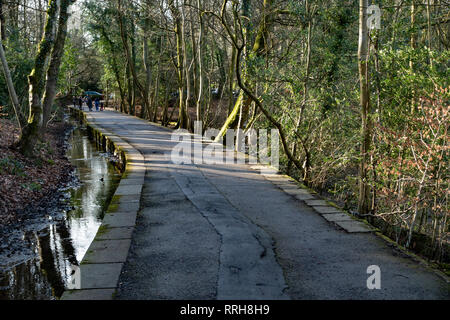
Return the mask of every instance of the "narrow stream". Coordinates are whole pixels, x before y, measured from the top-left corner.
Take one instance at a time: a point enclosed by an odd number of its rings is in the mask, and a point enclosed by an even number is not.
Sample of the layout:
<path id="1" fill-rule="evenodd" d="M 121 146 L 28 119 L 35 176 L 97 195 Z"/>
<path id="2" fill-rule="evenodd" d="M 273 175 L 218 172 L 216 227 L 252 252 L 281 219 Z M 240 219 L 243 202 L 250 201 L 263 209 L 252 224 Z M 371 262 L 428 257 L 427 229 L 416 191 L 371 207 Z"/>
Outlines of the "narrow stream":
<path id="1" fill-rule="evenodd" d="M 69 139 L 69 148 L 67 155 L 74 167 L 82 185 L 70 190 L 70 201 L 74 209 L 68 212 L 61 221 L 52 224 L 38 232 L 27 233 L 23 240 L 28 242 L 35 254 L 34 258 L 5 271 L 0 269 L 0 300 L 11 300 L 26 299 L 41 300 L 56 299 L 60 297 L 69 278 L 70 266 L 79 264 L 100 227 L 104 212 L 120 180 L 121 174 L 95 144 L 89 140 L 86 129 L 73 122 L 77 126 Z"/>

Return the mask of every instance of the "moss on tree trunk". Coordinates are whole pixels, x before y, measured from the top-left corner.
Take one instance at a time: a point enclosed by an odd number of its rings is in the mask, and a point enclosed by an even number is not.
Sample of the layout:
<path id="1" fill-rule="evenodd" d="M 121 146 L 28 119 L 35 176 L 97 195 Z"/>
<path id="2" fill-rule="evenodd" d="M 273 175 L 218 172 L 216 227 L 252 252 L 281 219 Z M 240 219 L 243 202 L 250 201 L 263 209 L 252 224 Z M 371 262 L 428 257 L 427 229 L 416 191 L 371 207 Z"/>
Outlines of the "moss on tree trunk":
<path id="1" fill-rule="evenodd" d="M 18 143 L 18 148 L 24 155 L 31 156 L 34 152 L 34 147 L 39 136 L 39 132 L 43 122 L 43 111 L 41 99 L 44 86 L 46 61 L 52 49 L 54 42 L 54 35 L 53 31 L 57 16 L 58 7 L 57 0 L 50 0 L 49 3 L 47 13 L 47 20 L 43 37 L 39 45 L 33 69 L 28 77 L 29 89 L 29 114 L 27 124 L 24 129 Z"/>

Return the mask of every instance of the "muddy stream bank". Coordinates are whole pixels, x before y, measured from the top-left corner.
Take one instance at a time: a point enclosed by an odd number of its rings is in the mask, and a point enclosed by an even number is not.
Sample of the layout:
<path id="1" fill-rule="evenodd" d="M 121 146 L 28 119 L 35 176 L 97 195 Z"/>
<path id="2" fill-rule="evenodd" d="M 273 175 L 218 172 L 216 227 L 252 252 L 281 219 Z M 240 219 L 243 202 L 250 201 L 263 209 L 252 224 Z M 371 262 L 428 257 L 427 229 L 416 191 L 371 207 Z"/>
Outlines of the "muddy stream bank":
<path id="1" fill-rule="evenodd" d="M 62 294 L 70 276 L 71 266 L 79 264 L 95 236 L 103 218 L 104 213 L 120 181 L 121 174 L 115 166 L 112 158 L 97 147 L 95 143 L 89 140 L 87 129 L 76 121 L 70 120 L 75 127 L 68 140 L 69 146 L 67 152 L 67 156 L 75 169 L 75 177 L 73 183 L 60 193 L 56 204 L 51 204 L 44 215 L 39 214 L 39 218 L 28 222 L 21 230 L 17 230 L 9 235 L 9 243 L 1 243 L 0 251 L 10 250 L 7 254 L 0 255 L 0 300 L 14 300 L 21 299 L 46 300 L 59 298 Z"/>

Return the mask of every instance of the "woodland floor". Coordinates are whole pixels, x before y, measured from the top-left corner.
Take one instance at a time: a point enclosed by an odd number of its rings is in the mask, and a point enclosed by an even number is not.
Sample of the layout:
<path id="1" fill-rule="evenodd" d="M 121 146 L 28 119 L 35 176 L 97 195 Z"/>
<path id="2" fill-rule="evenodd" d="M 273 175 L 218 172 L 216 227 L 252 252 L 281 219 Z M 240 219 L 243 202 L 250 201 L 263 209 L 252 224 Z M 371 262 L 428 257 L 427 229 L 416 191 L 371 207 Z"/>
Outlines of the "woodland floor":
<path id="1" fill-rule="evenodd" d="M 37 152 L 35 158 L 26 158 L 10 146 L 19 138 L 19 129 L 12 121 L 4 119 L 0 119 L 0 225 L 3 226 L 22 221 L 23 212 L 35 206 L 42 206 L 43 199 L 47 199 L 59 188 L 70 179 L 71 175 L 72 167 L 69 161 L 65 155 L 65 138 L 69 128 L 69 125 L 63 122 L 59 122 L 51 124 L 45 138 L 46 143 L 41 143 L 36 147 Z"/>

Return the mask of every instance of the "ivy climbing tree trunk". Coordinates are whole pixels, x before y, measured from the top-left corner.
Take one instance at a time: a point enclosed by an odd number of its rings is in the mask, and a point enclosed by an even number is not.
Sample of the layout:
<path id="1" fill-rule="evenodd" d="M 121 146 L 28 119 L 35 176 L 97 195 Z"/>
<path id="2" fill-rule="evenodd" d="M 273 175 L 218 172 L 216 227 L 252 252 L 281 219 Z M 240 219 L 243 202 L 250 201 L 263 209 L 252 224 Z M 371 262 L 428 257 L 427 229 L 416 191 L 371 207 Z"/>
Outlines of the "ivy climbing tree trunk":
<path id="1" fill-rule="evenodd" d="M 68 9 L 71 4 L 75 2 L 75 0 L 61 0 L 60 7 L 60 12 L 59 16 L 58 29 L 53 49 L 51 54 L 51 58 L 48 70 L 47 71 L 46 84 L 43 102 L 43 124 L 41 128 L 41 133 L 45 132 L 51 113 L 51 109 L 55 99 L 57 86 L 58 76 L 64 51 L 64 47 L 67 34 L 67 25 L 69 16 Z"/>
<path id="2" fill-rule="evenodd" d="M 257 57 L 261 57 L 267 54 L 267 49 L 266 44 L 270 27 L 273 20 L 271 16 L 273 13 L 271 9 L 272 8 L 273 0 L 264 0 L 263 5 L 263 14 L 254 43 L 251 54 Z M 245 93 L 242 89 L 232 110 L 216 138 L 216 142 L 220 141 L 226 134 L 229 128 L 234 126 L 236 123 L 237 117 L 241 108 L 243 112 L 243 118 L 247 119 L 250 105 L 253 100 L 249 97 L 245 98 Z M 248 14 L 250 1 L 245 0 L 242 4 L 244 17 Z M 244 37 L 248 31 L 246 26 L 243 30 Z M 248 78 L 247 72 L 245 72 L 245 78 Z M 243 79 L 245 83 L 247 79 Z"/>
<path id="3" fill-rule="evenodd" d="M 281 124 L 262 103 L 257 97 L 246 85 L 243 80 L 241 72 L 241 57 L 245 47 L 245 43 L 239 44 L 238 36 L 231 31 L 231 29 L 227 23 L 225 17 L 225 10 L 229 0 L 224 0 L 222 5 L 221 16 L 222 24 L 236 49 L 236 76 L 238 84 L 241 89 L 257 106 L 269 121 L 278 131 L 284 151 L 289 160 L 301 171 L 302 166 L 298 159 L 295 158 L 290 150 L 287 139 L 287 135 L 282 125 Z M 234 11 L 235 18 L 238 22 L 239 27 L 236 33 L 240 33 L 240 38 L 245 41 L 244 32 L 242 26 L 241 20 Z"/>
<path id="4" fill-rule="evenodd" d="M 46 61 L 50 54 L 54 43 L 54 34 L 53 30 L 57 17 L 58 5 L 56 0 L 50 0 L 49 3 L 46 16 L 46 23 L 43 36 L 38 48 L 33 69 L 28 77 L 29 91 L 29 114 L 27 124 L 24 129 L 18 143 L 18 148 L 24 155 L 31 156 L 34 151 L 34 147 L 39 135 L 40 129 L 43 123 L 43 112 L 41 99 L 44 88 L 45 76 L 45 71 Z"/>

